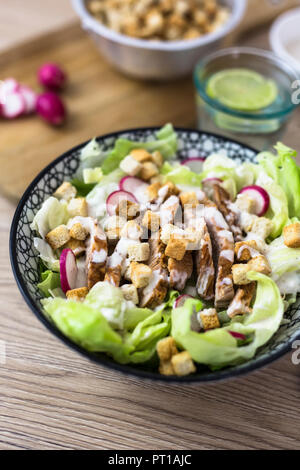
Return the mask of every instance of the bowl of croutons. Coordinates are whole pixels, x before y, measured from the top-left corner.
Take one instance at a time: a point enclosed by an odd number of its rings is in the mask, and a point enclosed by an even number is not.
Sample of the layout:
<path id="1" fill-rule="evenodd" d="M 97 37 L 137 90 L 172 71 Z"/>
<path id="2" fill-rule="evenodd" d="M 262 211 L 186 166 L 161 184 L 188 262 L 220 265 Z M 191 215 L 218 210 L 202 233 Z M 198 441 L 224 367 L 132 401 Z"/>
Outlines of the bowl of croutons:
<path id="1" fill-rule="evenodd" d="M 246 0 L 72 0 L 73 6 L 80 18 L 84 29 L 91 35 L 102 54 L 111 64 L 124 73 L 139 79 L 158 80 L 167 80 L 179 78 L 190 74 L 199 58 L 221 46 L 224 39 L 241 21 L 245 10 Z"/>

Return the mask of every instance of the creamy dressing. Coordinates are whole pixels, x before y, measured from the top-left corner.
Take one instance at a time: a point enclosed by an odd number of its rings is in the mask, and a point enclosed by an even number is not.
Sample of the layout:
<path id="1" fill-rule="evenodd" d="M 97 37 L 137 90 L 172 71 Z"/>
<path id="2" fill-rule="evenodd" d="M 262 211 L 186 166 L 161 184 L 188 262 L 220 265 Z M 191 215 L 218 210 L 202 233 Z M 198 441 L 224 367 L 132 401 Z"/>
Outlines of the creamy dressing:
<path id="1" fill-rule="evenodd" d="M 224 258 L 231 262 L 232 264 L 234 260 L 234 251 L 229 249 L 227 250 L 222 250 L 220 253 L 220 257 Z"/>
<path id="2" fill-rule="evenodd" d="M 92 255 L 92 260 L 90 260 L 94 263 L 104 263 L 107 257 L 107 252 L 103 249 L 99 250 L 101 251 L 94 251 Z"/>

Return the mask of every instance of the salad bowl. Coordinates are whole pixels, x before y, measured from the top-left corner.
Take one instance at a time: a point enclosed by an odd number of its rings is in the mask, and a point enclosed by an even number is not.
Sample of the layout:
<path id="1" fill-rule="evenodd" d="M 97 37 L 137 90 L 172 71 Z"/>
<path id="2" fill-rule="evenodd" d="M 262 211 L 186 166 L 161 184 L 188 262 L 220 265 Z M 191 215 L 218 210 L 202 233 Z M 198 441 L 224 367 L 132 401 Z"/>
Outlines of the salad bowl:
<path id="1" fill-rule="evenodd" d="M 300 326 L 300 304 L 299 299 L 288 309 L 284 320 L 268 342 L 257 350 L 255 357 L 241 364 L 224 368 L 220 370 L 210 370 L 207 366 L 198 365 L 195 374 L 181 377 L 160 375 L 151 365 L 135 364 L 120 364 L 105 354 L 90 352 L 74 342 L 59 330 L 44 312 L 42 302 L 42 295 L 37 286 L 40 280 L 39 261 L 38 254 L 34 246 L 34 235 L 31 225 L 35 215 L 47 197 L 51 196 L 64 181 L 72 179 L 77 174 L 80 163 L 81 150 L 88 144 L 84 143 L 66 152 L 51 163 L 34 179 L 25 192 L 19 203 L 12 223 L 10 237 L 10 254 L 12 267 L 17 284 L 29 308 L 48 329 L 68 346 L 99 365 L 130 375 L 145 379 L 167 382 L 199 383 L 226 379 L 250 372 L 268 364 L 282 356 L 290 350 L 295 339 L 299 336 Z M 238 142 L 220 136 L 191 129 L 176 128 L 178 143 L 177 157 L 182 161 L 199 156 L 207 157 L 213 153 L 225 154 L 239 163 L 248 162 L 255 162 L 257 151 Z M 159 128 L 139 128 L 104 135 L 96 138 L 97 143 L 101 145 L 102 151 L 109 151 L 119 137 L 142 142 L 150 141 Z"/>

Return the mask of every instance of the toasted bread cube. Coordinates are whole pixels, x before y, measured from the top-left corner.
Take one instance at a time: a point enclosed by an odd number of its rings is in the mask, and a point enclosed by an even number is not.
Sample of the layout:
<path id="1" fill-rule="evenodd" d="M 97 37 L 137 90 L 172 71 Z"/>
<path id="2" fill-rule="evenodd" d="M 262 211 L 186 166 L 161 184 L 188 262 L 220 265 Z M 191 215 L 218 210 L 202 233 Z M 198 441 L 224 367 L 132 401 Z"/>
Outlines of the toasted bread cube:
<path id="1" fill-rule="evenodd" d="M 71 238 L 73 238 L 77 240 L 83 241 L 87 238 L 88 234 L 88 232 L 85 227 L 84 227 L 79 223 L 75 223 L 70 229 L 70 234 Z"/>
<path id="2" fill-rule="evenodd" d="M 155 182 L 157 183 L 153 183 L 148 186 L 147 189 L 146 189 L 149 201 L 153 201 L 158 198 L 158 192 L 161 187 L 162 186 L 160 182 Z"/>
<path id="3" fill-rule="evenodd" d="M 175 375 L 175 372 L 170 359 L 167 361 L 160 361 L 159 368 L 159 373 L 162 375 L 170 376 Z"/>
<path id="4" fill-rule="evenodd" d="M 142 221 L 142 225 L 146 228 L 152 232 L 157 232 L 155 231 L 159 230 L 160 224 L 160 217 L 159 213 L 155 213 L 150 210 L 147 210 L 144 214 Z"/>
<path id="5" fill-rule="evenodd" d="M 300 223 L 294 223 L 284 227 L 283 231 L 284 243 L 287 246 L 291 248 L 300 248 Z"/>
<path id="6" fill-rule="evenodd" d="M 244 212 L 241 213 L 239 221 L 240 221 L 241 228 L 247 233 L 251 231 L 254 224 L 254 223 L 258 218 L 256 215 L 252 214 L 250 214 L 244 211 Z"/>
<path id="7" fill-rule="evenodd" d="M 139 149 L 135 149 L 131 150 L 130 155 L 137 161 L 141 163 L 148 161 L 149 161 L 152 159 L 152 155 L 146 150 L 141 148 Z"/>
<path id="8" fill-rule="evenodd" d="M 121 288 L 123 295 L 125 300 L 133 302 L 136 306 L 139 303 L 138 292 L 136 287 L 132 284 L 124 284 Z"/>
<path id="9" fill-rule="evenodd" d="M 131 245 L 128 247 L 128 251 L 129 259 L 132 261 L 140 262 L 148 260 L 150 253 L 149 243 L 139 243 L 135 245 Z"/>
<path id="10" fill-rule="evenodd" d="M 149 161 L 150 162 L 144 162 L 142 165 L 142 167 L 139 172 L 139 177 L 144 180 L 147 181 L 148 181 L 159 173 L 158 168 L 154 163 Z"/>
<path id="11" fill-rule="evenodd" d="M 67 291 L 66 294 L 68 300 L 77 301 L 83 301 L 88 293 L 88 288 L 86 287 L 80 287 L 82 288 L 78 288 L 70 290 Z"/>
<path id="12" fill-rule="evenodd" d="M 123 228 L 127 221 L 126 219 L 122 217 L 117 215 L 114 215 L 107 218 L 104 227 L 106 231 Z"/>
<path id="13" fill-rule="evenodd" d="M 251 282 L 247 277 L 247 273 L 251 270 L 248 264 L 236 264 L 232 266 L 232 270 L 233 280 L 234 284 L 239 285 L 245 285 L 250 283 Z"/>
<path id="14" fill-rule="evenodd" d="M 183 231 L 179 229 L 175 225 L 171 224 L 165 224 L 162 228 L 160 234 L 160 238 L 162 242 L 166 245 L 167 245 L 169 241 L 172 234 L 178 231 L 183 235 Z"/>
<path id="15" fill-rule="evenodd" d="M 169 336 L 169 337 L 164 338 L 157 342 L 156 349 L 157 349 L 157 353 L 159 357 L 162 361 L 166 361 L 170 360 L 172 356 L 178 353 L 178 352 L 175 341 L 173 337 Z"/>
<path id="16" fill-rule="evenodd" d="M 199 250 L 201 247 L 201 241 L 203 234 L 203 232 L 200 225 L 198 224 L 197 230 L 193 227 L 189 227 L 185 230 L 184 231 L 184 237 L 187 241 L 187 250 Z"/>
<path id="17" fill-rule="evenodd" d="M 116 215 L 125 219 L 126 220 L 131 220 L 133 219 L 139 214 L 140 208 L 139 204 L 133 202 L 126 199 L 122 199 L 119 203 L 116 209 Z"/>
<path id="18" fill-rule="evenodd" d="M 64 182 L 55 192 L 53 195 L 55 197 L 60 200 L 63 200 L 68 201 L 75 197 L 77 192 L 76 188 L 69 182 Z"/>
<path id="19" fill-rule="evenodd" d="M 252 259 L 247 263 L 247 265 L 250 269 L 260 273 L 263 274 L 267 275 L 271 274 L 271 268 L 269 263 L 266 257 L 262 255 L 259 255 Z"/>
<path id="20" fill-rule="evenodd" d="M 152 274 L 152 271 L 150 267 L 144 264 L 135 262 L 131 262 L 130 267 L 130 273 L 132 282 L 136 288 L 140 288 L 145 287 L 149 284 Z"/>
<path id="21" fill-rule="evenodd" d="M 121 235 L 121 229 L 117 227 L 113 229 L 111 229 L 106 231 L 106 236 L 108 241 L 110 245 L 114 245 L 116 242 L 116 241 L 120 239 Z"/>
<path id="22" fill-rule="evenodd" d="M 266 239 L 271 233 L 273 229 L 273 223 L 271 220 L 264 217 L 257 217 L 254 221 L 253 225 L 251 230 L 257 235 L 264 239 Z"/>
<path id="23" fill-rule="evenodd" d="M 165 201 L 172 196 L 178 196 L 180 192 L 178 188 L 175 185 L 175 184 L 169 181 L 163 185 L 159 190 L 158 192 L 158 196 L 164 201 Z"/>
<path id="24" fill-rule="evenodd" d="M 243 241 L 235 243 L 235 254 L 238 261 L 248 261 L 254 256 L 256 256 L 260 254 L 258 248 L 257 242 L 254 240 L 246 240 L 248 241 Z"/>
<path id="25" fill-rule="evenodd" d="M 74 198 L 69 202 L 68 207 L 68 211 L 71 217 L 79 216 L 86 217 L 88 216 L 88 208 L 87 204 L 86 199 L 82 197 L 77 197 L 79 198 Z"/>
<path id="26" fill-rule="evenodd" d="M 197 205 L 198 203 L 198 201 L 196 193 L 193 191 L 189 191 L 191 192 L 182 192 L 179 197 L 180 197 L 180 199 L 182 206 L 183 207 L 188 204 L 189 205 Z"/>
<path id="27" fill-rule="evenodd" d="M 161 175 L 159 174 L 151 178 L 150 179 L 150 184 L 156 183 L 160 183 L 162 186 L 164 179 L 165 178 Z"/>
<path id="28" fill-rule="evenodd" d="M 188 351 L 184 351 L 182 352 L 177 354 L 173 356 L 172 355 L 171 361 L 174 371 L 177 376 L 183 376 L 191 374 L 195 372 L 196 372 L 196 368 L 191 356 L 189 352 Z"/>
<path id="29" fill-rule="evenodd" d="M 157 167 L 161 167 L 163 164 L 163 158 L 162 154 L 158 151 L 154 151 L 151 156 L 151 161 L 152 159 L 153 163 L 157 165 Z"/>
<path id="30" fill-rule="evenodd" d="M 183 238 L 179 238 L 177 234 L 175 233 L 171 234 L 171 235 L 165 251 L 166 255 L 179 261 L 181 261 L 183 258 L 185 254 L 187 247 L 188 242 L 187 240 Z"/>
<path id="31" fill-rule="evenodd" d="M 140 163 L 134 158 L 130 155 L 128 155 L 121 161 L 120 165 L 120 169 L 130 176 L 134 176 L 138 174 L 141 170 L 142 168 L 142 164 Z"/>
<path id="32" fill-rule="evenodd" d="M 208 308 L 210 309 L 205 309 L 200 312 L 199 315 L 203 329 L 206 331 L 207 330 L 218 328 L 220 327 L 220 322 L 215 308 Z"/>
<path id="33" fill-rule="evenodd" d="M 64 248 L 68 248 L 72 250 L 75 256 L 75 257 L 79 257 L 85 253 L 86 249 L 86 247 L 84 241 L 79 240 L 72 238 L 65 244 Z"/>
<path id="34" fill-rule="evenodd" d="M 240 193 L 242 194 L 238 194 L 237 198 L 235 203 L 238 208 L 240 211 L 244 211 L 250 213 L 254 213 L 255 209 L 255 201 L 251 198 L 245 193 Z"/>
<path id="35" fill-rule="evenodd" d="M 133 240 L 139 240 L 143 233 L 143 229 L 134 221 L 132 220 L 127 222 L 121 230 L 121 237 L 124 237 Z"/>
<path id="36" fill-rule="evenodd" d="M 46 236 L 46 240 L 52 248 L 54 250 L 55 250 L 61 247 L 67 243 L 70 239 L 70 234 L 68 228 L 64 225 L 60 225 L 54 229 L 49 232 Z"/>

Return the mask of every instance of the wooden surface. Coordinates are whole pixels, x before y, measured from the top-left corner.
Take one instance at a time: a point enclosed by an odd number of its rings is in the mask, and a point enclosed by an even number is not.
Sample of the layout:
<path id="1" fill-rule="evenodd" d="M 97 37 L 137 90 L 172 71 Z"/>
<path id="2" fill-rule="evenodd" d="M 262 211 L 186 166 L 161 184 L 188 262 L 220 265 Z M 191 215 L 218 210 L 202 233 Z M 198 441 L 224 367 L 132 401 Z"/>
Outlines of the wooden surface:
<path id="1" fill-rule="evenodd" d="M 0 347 L 5 342 L 7 355 L 5 364 L 0 364 L 0 449 L 254 449 L 300 449 L 299 401 L 300 395 L 299 377 L 300 367 L 292 364 L 291 353 L 265 369 L 232 381 L 202 386 L 178 386 L 144 382 L 109 371 L 88 361 L 76 353 L 68 349 L 45 329 L 26 306 L 13 279 L 8 256 L 8 233 L 15 205 L 0 196 Z M 73 77 L 68 96 L 74 117 L 65 131 L 48 131 L 49 158 L 55 157 L 64 145 L 66 149 L 88 136 L 122 127 L 162 123 L 169 115 L 176 125 L 191 125 L 194 121 L 192 84 L 189 80 L 167 86 L 136 83 L 118 75 L 101 62 L 96 54 L 98 65 L 98 94 L 79 112 L 75 105 L 77 90 L 80 85 L 79 76 Z M 16 170 L 20 151 L 26 154 L 28 147 L 32 148 L 43 128 L 40 123 L 31 134 L 29 123 L 12 123 L 4 134 L 1 123 L 0 147 L 8 131 L 13 127 L 10 156 L 14 163 L 11 167 L 12 172 Z M 78 34 L 77 55 L 70 58 L 69 53 L 74 50 L 66 43 L 60 51 L 60 58 L 67 64 L 75 64 L 80 77 L 89 77 L 88 70 L 94 76 L 90 52 L 83 63 L 79 56 L 87 47 L 88 42 Z M 299 132 L 299 119 L 294 119 L 287 130 L 287 143 L 300 149 Z M 22 63 L 22 69 L 17 65 L 12 69 L 21 80 L 24 75 L 34 84 L 34 73 L 26 62 Z M 267 47 L 266 34 L 246 39 L 248 43 Z M 95 115 L 94 127 L 88 128 L 85 118 L 90 109 Z M 111 80 L 116 80 L 121 91 L 117 89 L 119 104 L 110 85 Z M 147 88 L 153 98 L 151 104 L 144 96 Z M 22 134 L 27 139 L 23 147 L 18 146 Z M 166 99 L 164 107 L 158 98 Z M 79 69 L 86 65 L 86 73 Z M 44 154 L 39 153 L 37 158 L 44 158 Z M 100 97 L 105 106 L 99 106 Z M 106 115 L 108 107 L 112 114 Z M 50 53 L 55 57 L 55 49 Z M 26 165 L 23 169 L 26 178 Z M 15 55 L 10 62 L 16 61 Z"/>

